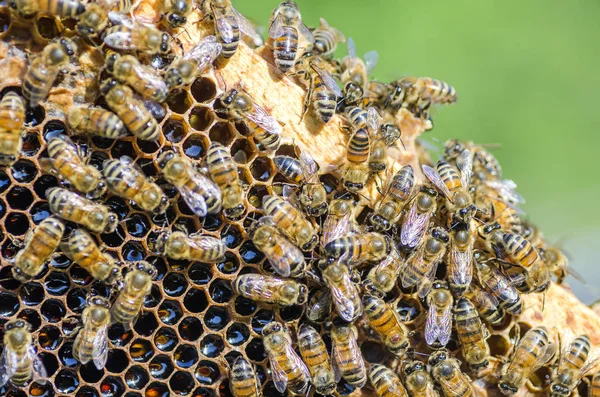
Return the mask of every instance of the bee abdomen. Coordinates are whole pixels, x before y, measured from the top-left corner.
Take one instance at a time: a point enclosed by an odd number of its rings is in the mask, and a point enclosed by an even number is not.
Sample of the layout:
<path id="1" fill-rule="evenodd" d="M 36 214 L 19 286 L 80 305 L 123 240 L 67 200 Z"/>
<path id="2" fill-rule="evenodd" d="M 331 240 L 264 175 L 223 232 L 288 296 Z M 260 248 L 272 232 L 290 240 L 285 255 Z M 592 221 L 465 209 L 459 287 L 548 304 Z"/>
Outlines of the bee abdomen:
<path id="1" fill-rule="evenodd" d="M 238 23 L 236 17 L 232 16 L 225 16 L 226 20 L 226 24 L 231 28 L 233 39 L 228 43 L 223 40 L 219 32 L 219 29 L 216 29 L 216 33 L 220 43 L 222 44 L 222 50 L 221 55 L 227 59 L 232 57 L 236 52 L 239 45 L 240 37 L 240 32 Z"/>
<path id="2" fill-rule="evenodd" d="M 293 67 L 296 59 L 298 47 L 298 37 L 296 29 L 292 27 L 287 26 L 283 27 L 283 31 L 282 35 L 276 38 L 273 45 L 274 47 L 274 52 L 275 64 L 280 71 L 285 73 Z"/>
<path id="3" fill-rule="evenodd" d="M 51 87 L 58 72 L 47 68 L 39 63 L 34 61 L 28 70 L 23 81 L 23 94 L 33 106 L 37 104 L 46 98 Z"/>
<path id="4" fill-rule="evenodd" d="M 358 163 L 362 163 L 368 160 L 370 149 L 370 141 L 368 133 L 365 129 L 359 129 L 352 136 L 348 145 L 347 156 L 347 160 L 351 162 Z"/>
<path id="5" fill-rule="evenodd" d="M 315 88 L 313 92 L 313 106 L 322 121 L 326 123 L 332 118 L 335 113 L 336 108 L 337 104 L 337 99 L 335 95 L 326 88 L 324 84 L 319 80 L 319 83 L 315 83 Z"/>
<path id="6" fill-rule="evenodd" d="M 289 156 L 278 155 L 280 156 L 275 156 L 273 160 L 275 165 L 279 171 L 283 176 L 299 185 L 304 181 L 304 176 L 302 171 L 302 167 L 300 161 Z"/>

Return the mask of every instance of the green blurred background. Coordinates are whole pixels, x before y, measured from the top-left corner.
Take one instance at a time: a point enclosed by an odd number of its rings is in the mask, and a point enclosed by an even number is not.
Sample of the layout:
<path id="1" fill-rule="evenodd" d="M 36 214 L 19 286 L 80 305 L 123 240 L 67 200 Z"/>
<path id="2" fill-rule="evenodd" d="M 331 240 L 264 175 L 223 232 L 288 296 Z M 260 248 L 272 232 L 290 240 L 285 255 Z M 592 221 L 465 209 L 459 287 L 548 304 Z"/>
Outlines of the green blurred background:
<path id="1" fill-rule="evenodd" d="M 369 0 L 297 0 L 307 26 L 318 26 L 320 16 L 355 40 L 359 55 L 374 49 L 380 53 L 380 61 L 372 77 L 382 81 L 390 81 L 404 75 L 437 77 L 454 85 L 459 95 L 458 104 L 439 108 L 433 112 L 434 129 L 427 135 L 442 140 L 455 137 L 480 143 L 501 143 L 501 148 L 493 151 L 502 164 L 505 177 L 515 180 L 527 201 L 524 206 L 529 218 L 542 228 L 549 240 L 562 244 L 571 257 L 572 265 L 588 282 L 584 285 L 569 277 L 569 282 L 584 301 L 590 302 L 600 298 L 600 270 L 600 248 L 594 245 L 600 240 L 600 178 L 596 160 L 599 156 L 600 134 L 600 2 L 592 0 L 575 0 L 564 2 L 541 0 L 518 1 L 442 0 L 419 1 Z M 278 5 L 278 0 L 239 0 L 234 4 L 244 15 L 267 26 L 271 10 Z M 346 54 L 343 45 L 338 55 Z"/>

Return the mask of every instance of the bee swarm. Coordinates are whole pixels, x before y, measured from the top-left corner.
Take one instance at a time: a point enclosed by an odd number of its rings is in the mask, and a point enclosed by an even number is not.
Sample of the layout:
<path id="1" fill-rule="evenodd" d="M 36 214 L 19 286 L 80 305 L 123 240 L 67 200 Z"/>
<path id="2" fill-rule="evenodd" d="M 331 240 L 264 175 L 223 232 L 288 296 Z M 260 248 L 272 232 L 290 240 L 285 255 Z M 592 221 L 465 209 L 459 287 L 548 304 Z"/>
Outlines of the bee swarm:
<path id="1" fill-rule="evenodd" d="M 144 259 L 156 266 L 158 275 L 136 323 L 128 332 L 119 323 L 109 328 L 110 351 L 107 366 L 98 371 L 91 362 L 82 366 L 71 356 L 73 323 L 82 314 L 88 293 L 109 296 L 111 290 L 61 254 L 55 257 L 35 279 L 23 285 L 12 278 L 10 261 L 20 249 L 15 243 L 50 214 L 44 191 L 59 184 L 55 177 L 43 174 L 37 161 L 46 156 L 46 141 L 51 137 L 69 131 L 64 117 L 73 105 L 104 105 L 98 86 L 104 63 L 102 51 L 81 42 L 77 62 L 58 78 L 46 100 L 37 108 L 28 108 L 22 157 L 12 167 L 0 169 L 0 220 L 2 267 L 0 271 L 0 325 L 14 318 L 25 318 L 32 326 L 35 344 L 51 379 L 44 385 L 33 383 L 22 390 L 5 384 L 0 390 L 0 395 L 12 396 L 69 394 L 79 396 L 229 396 L 229 366 L 240 354 L 255 366 L 265 397 L 279 395 L 273 384 L 261 334 L 262 327 L 273 320 L 286 323 L 295 342 L 299 325 L 306 322 L 302 306 L 281 307 L 252 301 L 236 296 L 231 284 L 240 274 L 264 272 L 264 256 L 253 244 L 246 233 L 253 221 L 262 217 L 262 197 L 281 193 L 281 178 L 271 160 L 276 153 L 295 156 L 306 150 L 317 161 L 330 198 L 341 188 L 340 173 L 329 166 L 342 166 L 346 160 L 348 134 L 341 129 L 347 122 L 337 113 L 328 124 L 321 124 L 310 110 L 301 122 L 306 90 L 274 68 L 270 46 L 253 50 L 241 42 L 236 54 L 227 62 L 217 61 L 217 68 L 203 74 L 190 86 L 172 91 L 166 102 L 166 116 L 160 120 L 161 136 L 157 142 L 141 141 L 132 135 L 118 140 L 73 138 L 90 152 L 90 164 L 101 168 L 103 160 L 128 155 L 138 161 L 146 175 L 161 178 L 155 159 L 172 146 L 200 166 L 213 140 L 230 149 L 246 192 L 246 218 L 231 222 L 221 214 L 200 219 L 192 213 L 174 189 L 162 186 L 172 202 L 166 214 L 169 225 L 223 239 L 227 247 L 226 260 L 216 264 L 191 263 L 158 256 L 151 252 L 148 244 L 166 225 L 124 200 L 109 193 L 104 201 L 118 214 L 121 222 L 114 233 L 97 235 L 108 251 L 124 262 Z M 554 335 L 568 328 L 576 335 L 587 333 L 594 345 L 600 344 L 600 318 L 563 287 L 552 283 L 545 294 L 522 294 L 524 311 L 518 316 L 511 316 L 499 326 L 490 328 L 490 354 L 498 358 L 478 375 L 470 371 L 466 364 L 460 368 L 473 379 L 476 395 L 500 395 L 496 385 L 503 362 L 510 359 L 518 324 L 521 337 L 529 329 L 543 324 Z M 24 47 L 32 58 L 55 29 L 65 29 L 64 35 L 71 37 L 75 32 L 52 17 L 37 17 L 34 40 L 30 40 L 26 23 L 13 23 L 9 9 L 2 8 L 0 18 L 6 28 L 0 48 L 0 90 L 20 86 L 28 64 Z M 259 152 L 244 125 L 229 123 L 213 111 L 213 103 L 221 93 L 241 84 L 253 99 L 284 125 L 282 146 L 274 153 Z M 403 108 L 396 114 L 406 151 L 399 146 L 388 151 L 389 175 L 410 164 L 419 182 L 425 183 L 420 166 L 424 158 L 416 139 L 432 125 Z M 423 330 L 427 309 L 416 293 L 401 291 L 397 285 L 384 299 L 404 317 L 408 328 L 415 331 L 410 344 L 419 352 L 429 354 L 434 350 L 424 345 Z M 394 357 L 361 319 L 357 320 L 363 354 L 369 363 L 385 363 L 391 368 L 401 368 L 401 360 Z M 213 24 L 195 10 L 188 18 L 185 30 L 177 31 L 178 46 L 172 51 L 187 51 L 202 38 L 214 33 Z M 551 367 L 546 365 L 531 377 L 531 388 L 524 387 L 517 395 L 547 395 Z M 356 214 L 361 223 L 381 195 L 373 180 L 362 190 Z M 160 1 L 143 1 L 134 12 L 139 21 L 156 24 L 161 18 Z M 357 390 L 342 381 L 336 390 L 339 396 L 375 396 L 371 384 Z M 462 361 L 461 351 L 454 332 L 447 348 Z M 329 325 L 310 324 L 318 328 L 330 347 Z M 578 390 L 588 390 L 583 381 Z"/>

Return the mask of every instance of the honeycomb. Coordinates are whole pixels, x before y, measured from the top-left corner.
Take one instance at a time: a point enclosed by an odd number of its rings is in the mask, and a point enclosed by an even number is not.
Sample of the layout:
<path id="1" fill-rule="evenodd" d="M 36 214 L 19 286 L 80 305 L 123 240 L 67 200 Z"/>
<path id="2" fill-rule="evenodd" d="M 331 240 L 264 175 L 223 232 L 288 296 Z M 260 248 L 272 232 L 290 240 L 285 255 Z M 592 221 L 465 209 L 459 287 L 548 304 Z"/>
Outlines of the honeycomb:
<path id="1" fill-rule="evenodd" d="M 304 307 L 267 305 L 235 295 L 231 282 L 241 274 L 264 271 L 264 256 L 247 237 L 247 227 L 262 215 L 262 197 L 281 193 L 282 176 L 277 173 L 271 157 L 278 154 L 295 156 L 308 149 L 324 171 L 328 165 L 344 162 L 346 139 L 339 128 L 343 121 L 338 115 L 325 127 L 309 117 L 299 124 L 305 90 L 273 71 L 270 49 L 254 51 L 242 44 L 230 62 L 196 79 L 190 86 L 171 92 L 159 118 L 162 135 L 158 142 L 141 141 L 131 136 L 116 141 L 100 138 L 72 137 L 89 156 L 89 163 L 101 170 L 103 160 L 127 155 L 135 159 L 146 175 L 154 177 L 173 203 L 164 215 L 152 216 L 120 198 L 107 194 L 104 201 L 121 219 L 116 232 L 94 236 L 120 261 L 149 260 L 159 272 L 138 319 L 129 331 L 117 323 L 109 328 L 110 350 L 106 367 L 99 371 L 91 362 L 81 366 L 72 356 L 73 334 L 89 294 L 111 297 L 111 290 L 59 252 L 36 278 L 24 284 L 12 279 L 10 261 L 20 249 L 15 242 L 51 214 L 43 192 L 60 182 L 41 171 L 37 160 L 46 156 L 46 142 L 53 136 L 71 133 L 65 122 L 65 111 L 74 104 L 104 105 L 97 84 L 103 61 L 100 49 L 83 45 L 76 65 L 70 65 L 67 73 L 60 76 L 46 101 L 36 108 L 28 108 L 22 157 L 11 167 L 0 170 L 0 233 L 2 264 L 0 271 L 0 326 L 15 318 L 25 318 L 32 326 L 38 350 L 50 378 L 47 384 L 32 383 L 22 390 L 6 385 L 0 389 L 0 396 L 140 396 L 153 397 L 174 395 L 200 397 L 229 396 L 228 367 L 241 354 L 255 366 L 265 396 L 280 396 L 273 384 L 261 335 L 262 327 L 274 320 L 287 323 L 293 335 L 305 317 Z M 156 159 L 165 149 L 174 148 L 201 166 L 211 141 L 225 145 L 237 163 L 239 176 L 246 189 L 246 218 L 231 222 L 220 215 L 198 219 L 157 170 Z M 521 334 L 539 323 L 588 333 L 594 343 L 600 343 L 600 320 L 560 286 L 552 285 L 544 298 L 538 295 L 524 296 L 525 312 L 518 318 L 511 317 L 494 329 L 488 342 L 496 361 L 474 381 L 479 395 L 499 395 L 496 385 L 499 368 L 515 346 L 518 324 Z M 57 34 L 74 35 L 70 22 L 40 15 L 33 21 L 34 27 L 15 19 L 7 8 L 0 8 L 0 29 L 3 40 L 0 50 L 0 96 L 10 89 L 19 89 L 26 64 L 24 49 L 35 51 Z M 228 123 L 214 111 L 215 99 L 225 90 L 240 83 L 257 101 L 266 104 L 272 115 L 285 124 L 284 142 L 274 154 L 259 153 L 245 125 Z M 192 263 L 155 256 L 149 248 L 165 225 L 192 233 L 197 232 L 221 238 L 227 247 L 226 259 L 218 264 Z M 385 297 L 415 333 L 411 341 L 425 355 L 433 350 L 424 347 L 422 331 L 427 310 L 417 295 L 396 288 Z M 409 163 L 418 171 L 418 162 L 424 160 L 415 139 L 432 125 L 403 110 L 399 116 L 406 151 L 390 151 L 389 167 L 394 171 Z M 361 350 L 366 361 L 396 367 L 401 365 L 359 319 Z M 201 17 L 194 12 L 178 40 L 185 51 L 210 30 L 210 24 L 197 23 Z M 518 395 L 543 395 L 549 380 L 550 368 L 545 366 L 532 377 L 532 386 Z M 363 222 L 379 194 L 375 182 L 364 190 L 357 219 Z M 143 1 L 135 15 L 148 23 L 161 19 L 156 2 Z M 336 396 L 374 396 L 369 386 L 358 391 L 341 380 Z M 320 177 L 331 197 L 339 188 L 339 174 L 323 173 Z M 447 347 L 460 359 L 461 354 L 454 334 Z M 165 60 L 157 56 L 148 61 L 160 69 L 167 65 Z M 318 325 L 329 348 L 328 324 Z M 568 310 L 550 310 L 558 302 L 567 302 Z M 579 393 L 586 395 L 586 383 L 580 384 Z M 67 223 L 66 236 L 74 226 Z"/>

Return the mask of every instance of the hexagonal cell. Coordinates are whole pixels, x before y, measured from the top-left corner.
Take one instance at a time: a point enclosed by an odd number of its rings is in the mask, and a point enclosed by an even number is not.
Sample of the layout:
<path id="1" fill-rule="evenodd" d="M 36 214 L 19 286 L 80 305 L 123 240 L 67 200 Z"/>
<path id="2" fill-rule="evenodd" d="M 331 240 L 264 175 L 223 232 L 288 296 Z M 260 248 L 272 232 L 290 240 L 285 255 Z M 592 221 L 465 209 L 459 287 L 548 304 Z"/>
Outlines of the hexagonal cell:
<path id="1" fill-rule="evenodd" d="M 132 360 L 136 362 L 147 362 L 154 355 L 154 351 L 151 342 L 145 339 L 135 339 L 131 344 L 129 350 L 129 354 Z"/>
<path id="2" fill-rule="evenodd" d="M 255 333 L 261 334 L 262 330 L 268 323 L 272 322 L 274 318 L 274 314 L 272 310 L 260 309 L 253 317 L 251 323 L 252 328 Z"/>
<path id="3" fill-rule="evenodd" d="M 60 300 L 54 299 L 47 299 L 42 305 L 40 311 L 44 320 L 50 323 L 55 323 L 60 321 L 66 314 L 66 309 L 64 305 Z"/>
<path id="4" fill-rule="evenodd" d="M 231 148 L 230 152 L 234 160 L 239 164 L 246 164 L 252 161 L 255 157 L 257 153 L 257 149 L 252 142 L 246 139 L 239 139 L 234 142 Z"/>
<path id="5" fill-rule="evenodd" d="M 44 121 L 45 117 L 45 108 L 41 105 L 32 108 L 28 106 L 26 109 L 25 118 L 25 126 L 31 128 L 35 127 L 39 125 Z"/>
<path id="6" fill-rule="evenodd" d="M 264 196 L 271 194 L 268 189 L 266 185 L 258 185 L 258 184 L 251 187 L 247 195 L 248 202 L 256 209 L 262 209 L 262 200 Z"/>
<path id="7" fill-rule="evenodd" d="M 211 126 L 215 119 L 213 111 L 209 108 L 204 106 L 195 106 L 191 111 L 188 117 L 190 127 L 195 130 L 200 131 L 205 131 Z"/>
<path id="8" fill-rule="evenodd" d="M 160 142 L 156 141 L 148 141 L 137 139 L 134 142 L 134 148 L 136 148 L 136 152 L 139 153 L 152 154 L 158 151 L 161 147 L 161 146 Z"/>
<path id="9" fill-rule="evenodd" d="M 34 179 L 38 174 L 38 170 L 35 164 L 28 160 L 21 159 L 14 163 L 11 167 L 11 173 L 13 178 L 16 182 L 23 183 L 28 183 L 34 180 Z"/>
<path id="10" fill-rule="evenodd" d="M 57 24 L 61 23 L 56 18 L 48 16 L 39 16 L 36 22 L 37 30 L 42 37 L 48 40 L 52 39 L 60 34 L 62 27 Z"/>
<path id="11" fill-rule="evenodd" d="M 235 302 L 235 310 L 238 315 L 243 316 L 247 316 L 251 315 L 255 312 L 257 308 L 257 304 L 253 301 L 244 297 L 238 296 Z"/>
<path id="12" fill-rule="evenodd" d="M 196 160 L 202 159 L 205 155 L 209 144 L 206 137 L 200 134 L 191 134 L 184 142 L 182 145 L 182 148 L 185 155 L 191 159 Z"/>
<path id="13" fill-rule="evenodd" d="M 254 179 L 258 181 L 265 182 L 271 178 L 275 171 L 275 169 L 271 159 L 262 156 L 255 159 L 252 163 L 250 167 L 250 171 Z"/>
<path id="14" fill-rule="evenodd" d="M 125 370 L 129 364 L 129 360 L 126 351 L 119 349 L 109 349 L 107 362 L 105 368 L 107 371 L 118 374 Z"/>
<path id="15" fill-rule="evenodd" d="M 148 336 L 152 335 L 158 326 L 158 320 L 153 312 L 142 312 L 138 317 L 134 325 L 134 329 L 139 335 L 144 336 Z"/>
<path id="16" fill-rule="evenodd" d="M 242 168 L 238 167 L 238 175 L 240 182 L 243 186 L 251 186 L 253 181 L 252 175 L 250 173 L 246 168 Z"/>
<path id="17" fill-rule="evenodd" d="M 197 102 L 206 102 L 216 97 L 217 92 L 215 83 L 210 78 L 206 77 L 202 77 L 195 80 L 192 84 L 190 88 L 191 93 L 194 98 Z"/>
<path id="18" fill-rule="evenodd" d="M 174 369 L 174 365 L 168 355 L 161 354 L 156 356 L 149 364 L 149 368 L 151 376 L 157 379 L 163 380 L 169 378 Z"/>
<path id="19" fill-rule="evenodd" d="M 218 122 L 213 125 L 210 130 L 209 135 L 211 142 L 218 142 L 225 146 L 229 146 L 236 136 L 236 132 L 233 128 L 230 123 L 224 122 Z"/>
<path id="20" fill-rule="evenodd" d="M 178 342 L 178 338 L 175 332 L 171 328 L 167 327 L 161 327 L 157 332 L 154 337 L 154 343 L 158 349 L 164 352 L 169 352 L 173 350 L 177 346 Z"/>
<path id="21" fill-rule="evenodd" d="M 119 377 L 113 376 L 108 376 L 100 383 L 100 388 L 103 392 L 103 395 L 110 396 L 119 396 L 124 394 L 125 390 L 125 385 Z"/>
<path id="22" fill-rule="evenodd" d="M 129 368 L 124 376 L 125 381 L 128 387 L 135 390 L 140 390 L 145 387 L 149 380 L 149 375 L 147 371 L 142 367 L 137 365 Z"/>
<path id="23" fill-rule="evenodd" d="M 34 199 L 33 195 L 29 189 L 25 187 L 21 186 L 13 186 L 8 192 L 6 196 L 7 201 L 9 205 L 12 209 L 22 210 L 26 210 L 32 203 Z"/>
<path id="24" fill-rule="evenodd" d="M 0 292 L 0 316 L 9 317 L 15 314 L 19 309 L 20 305 L 18 297 L 14 294 L 10 292 Z"/>
<path id="25" fill-rule="evenodd" d="M 87 383 L 95 383 L 100 381 L 103 377 L 106 372 L 102 369 L 97 369 L 93 362 L 88 362 L 88 363 L 79 367 L 79 373 L 82 380 Z"/>
<path id="26" fill-rule="evenodd" d="M 206 327 L 214 331 L 218 331 L 224 328 L 228 323 L 230 319 L 229 313 L 226 308 L 221 307 L 217 306 L 211 306 L 205 314 L 204 319 L 204 323 Z"/>
<path id="27" fill-rule="evenodd" d="M 174 89 L 168 96 L 166 101 L 169 108 L 174 112 L 180 114 L 184 114 L 191 107 L 193 103 L 192 99 L 189 95 L 186 90 L 182 89 Z"/>
<path id="28" fill-rule="evenodd" d="M 223 274 L 232 274 L 236 273 L 240 266 L 237 256 L 229 252 L 226 252 L 224 260 L 216 265 L 218 270 Z"/>
<path id="29" fill-rule="evenodd" d="M 185 340 L 190 341 L 195 341 L 200 338 L 203 333 L 203 327 L 201 322 L 198 318 L 194 317 L 185 317 L 181 322 L 178 327 L 179 333 L 181 337 Z"/>
<path id="30" fill-rule="evenodd" d="M 209 289 L 209 293 L 212 300 L 217 303 L 227 303 L 231 299 L 233 295 L 233 291 L 229 280 L 217 279 L 211 283 Z"/>
<path id="31" fill-rule="evenodd" d="M 213 334 L 209 334 L 202 339 L 200 343 L 200 352 L 205 356 L 209 358 L 214 358 L 220 355 L 224 348 L 225 347 L 223 339 L 218 335 Z"/>
<path id="32" fill-rule="evenodd" d="M 118 346 L 120 347 L 128 345 L 131 340 L 133 336 L 132 330 L 126 330 L 122 324 L 116 323 L 109 327 L 108 332 L 108 337 L 110 341 L 114 346 Z M 140 349 L 139 345 L 136 349 Z"/>
<path id="33" fill-rule="evenodd" d="M 266 359 L 267 355 L 261 338 L 254 338 L 245 346 L 245 352 L 248 359 L 257 362 L 261 362 Z"/>
<path id="34" fill-rule="evenodd" d="M 63 121 L 59 120 L 50 120 L 44 125 L 43 130 L 43 136 L 45 141 L 48 142 L 50 138 L 58 136 L 62 134 L 66 134 L 67 129 Z"/>
<path id="35" fill-rule="evenodd" d="M 174 300 L 164 300 L 159 307 L 157 314 L 159 318 L 164 324 L 169 325 L 173 325 L 177 323 L 181 318 L 183 314 L 183 310 L 179 302 Z"/>
<path id="36" fill-rule="evenodd" d="M 32 309 L 23 309 L 17 316 L 17 318 L 19 318 L 23 319 L 28 322 L 31 326 L 31 330 L 34 332 L 38 330 L 41 325 L 41 320 L 40 316 L 37 311 L 36 311 Z"/>
<path id="37" fill-rule="evenodd" d="M 182 295 L 186 290 L 188 286 L 188 283 L 185 277 L 182 273 L 172 272 L 167 274 L 162 284 L 163 290 L 166 294 L 172 297 L 177 297 Z"/>
<path id="38" fill-rule="evenodd" d="M 55 271 L 51 271 L 44 279 L 44 286 L 46 291 L 51 295 L 57 296 L 61 296 L 65 294 L 68 290 L 70 286 L 70 280 L 67 274 L 62 272 Z"/>
<path id="39" fill-rule="evenodd" d="M 220 373 L 219 366 L 215 363 L 211 361 L 205 360 L 201 360 L 198 364 L 194 372 L 194 374 L 198 382 L 205 385 L 211 385 L 215 383 L 220 377 Z"/>
<path id="40" fill-rule="evenodd" d="M 173 355 L 174 363 L 181 368 L 187 369 L 194 365 L 198 360 L 199 356 L 197 351 L 195 347 L 189 344 L 180 344 L 176 349 Z"/>
<path id="41" fill-rule="evenodd" d="M 45 292 L 43 287 L 40 283 L 34 282 L 28 282 L 24 284 L 19 293 L 19 296 L 23 304 L 30 306 L 35 306 L 39 304 L 43 301 L 45 296 Z"/>
<path id="42" fill-rule="evenodd" d="M 7 206 L 3 199 L 2 201 L 0 198 L 0 218 L 3 218 L 7 211 Z"/>
<path id="43" fill-rule="evenodd" d="M 405 296 L 397 303 L 396 310 L 399 315 L 401 320 L 406 323 L 410 323 L 416 319 L 421 313 L 423 309 L 419 302 L 416 300 L 406 296 Z"/>
<path id="44" fill-rule="evenodd" d="M 247 326 L 243 323 L 235 322 L 230 325 L 226 332 L 226 341 L 233 346 L 237 346 L 241 345 L 247 341 L 250 335 L 250 332 Z"/>
<path id="45" fill-rule="evenodd" d="M 171 117 L 165 121 L 162 128 L 165 139 L 172 144 L 178 143 L 183 140 L 187 133 L 187 126 L 182 120 L 175 117 Z"/>
<path id="46" fill-rule="evenodd" d="M 22 147 L 21 153 L 28 157 L 32 157 L 36 155 L 39 151 L 41 147 L 38 134 L 30 133 L 26 133 L 23 137 L 22 142 L 23 146 Z"/>

